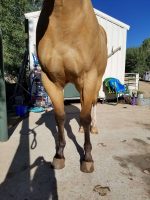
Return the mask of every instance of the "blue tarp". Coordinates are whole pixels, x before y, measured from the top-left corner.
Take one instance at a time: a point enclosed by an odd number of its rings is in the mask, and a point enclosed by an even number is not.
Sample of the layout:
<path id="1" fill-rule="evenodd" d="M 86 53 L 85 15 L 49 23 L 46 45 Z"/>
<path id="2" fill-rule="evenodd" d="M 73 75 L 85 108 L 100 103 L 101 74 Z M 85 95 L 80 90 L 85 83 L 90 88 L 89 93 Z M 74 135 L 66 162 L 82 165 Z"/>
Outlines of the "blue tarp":
<path id="1" fill-rule="evenodd" d="M 104 80 L 104 83 L 109 92 L 124 93 L 126 91 L 126 87 L 122 84 L 121 84 L 119 80 L 115 78 L 108 78 Z"/>

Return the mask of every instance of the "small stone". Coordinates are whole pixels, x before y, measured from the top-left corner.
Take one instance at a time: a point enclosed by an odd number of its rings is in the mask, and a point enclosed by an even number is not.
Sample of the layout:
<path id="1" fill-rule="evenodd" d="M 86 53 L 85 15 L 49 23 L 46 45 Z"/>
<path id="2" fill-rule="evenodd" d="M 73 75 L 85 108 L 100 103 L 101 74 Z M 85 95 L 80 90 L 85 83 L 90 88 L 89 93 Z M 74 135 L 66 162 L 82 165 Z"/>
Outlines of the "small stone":
<path id="1" fill-rule="evenodd" d="M 143 172 L 148 175 L 150 175 L 150 168 L 148 168 L 143 171 Z"/>
<path id="2" fill-rule="evenodd" d="M 100 185 L 96 185 L 93 190 L 93 191 L 98 192 L 100 196 L 106 196 L 109 191 L 110 193 L 110 188 L 108 187 L 103 187 Z"/>
<path id="3" fill-rule="evenodd" d="M 103 143 L 99 143 L 96 145 L 100 146 L 100 145 L 104 147 L 108 146 Z"/>
<path id="4" fill-rule="evenodd" d="M 133 180 L 133 178 L 131 177 L 129 177 L 129 180 Z"/>
<path id="5" fill-rule="evenodd" d="M 123 143 L 127 141 L 128 140 L 123 140 L 120 142 L 124 142 Z"/>

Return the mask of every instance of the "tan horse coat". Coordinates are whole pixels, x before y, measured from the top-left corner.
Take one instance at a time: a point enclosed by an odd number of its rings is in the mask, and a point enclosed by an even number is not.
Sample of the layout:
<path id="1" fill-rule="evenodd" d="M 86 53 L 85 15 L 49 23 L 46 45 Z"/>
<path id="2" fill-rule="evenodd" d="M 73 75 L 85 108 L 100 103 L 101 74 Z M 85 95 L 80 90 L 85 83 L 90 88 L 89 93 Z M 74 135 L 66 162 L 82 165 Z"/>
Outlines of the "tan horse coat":
<path id="1" fill-rule="evenodd" d="M 59 131 L 59 145 L 57 148 L 53 163 L 55 168 L 60 168 L 64 167 L 64 159 L 63 150 L 65 145 L 64 126 L 64 106 L 63 87 L 69 82 L 74 83 L 80 94 L 81 103 L 82 107 L 80 116 L 82 125 L 85 133 L 85 146 L 84 144 L 85 156 L 80 169 L 85 172 L 91 172 L 94 170 L 91 152 L 92 147 L 90 141 L 90 135 L 91 113 L 92 105 L 95 106 L 97 99 L 97 95 L 100 88 L 107 61 L 107 43 L 106 34 L 103 28 L 98 23 L 90 0 L 44 0 L 43 6 L 37 27 L 37 50 L 38 56 L 42 69 L 42 76 L 43 84 L 53 103 L 55 111 L 56 120 Z M 95 118 L 93 121 L 93 130 L 96 129 Z"/>

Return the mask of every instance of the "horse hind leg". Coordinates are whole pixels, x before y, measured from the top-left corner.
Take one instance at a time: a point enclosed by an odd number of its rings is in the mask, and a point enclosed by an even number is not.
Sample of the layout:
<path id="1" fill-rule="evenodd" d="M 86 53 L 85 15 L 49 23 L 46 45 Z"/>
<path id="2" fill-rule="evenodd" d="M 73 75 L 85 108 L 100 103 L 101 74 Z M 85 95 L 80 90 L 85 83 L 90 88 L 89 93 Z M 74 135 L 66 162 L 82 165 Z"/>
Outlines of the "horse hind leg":
<path id="1" fill-rule="evenodd" d="M 65 118 L 64 105 L 63 88 L 56 86 L 53 82 L 52 83 L 44 72 L 42 72 L 42 81 L 45 88 L 52 101 L 54 107 L 55 117 L 58 128 L 58 142 L 56 145 L 56 153 L 53 159 L 53 160 L 52 164 L 53 168 L 57 169 L 61 169 L 65 167 L 64 149 L 64 148 L 66 144 L 64 132 L 64 124 Z"/>
<path id="2" fill-rule="evenodd" d="M 90 131 L 92 134 L 98 134 L 97 121 L 97 103 L 94 103 L 92 106 L 92 118 L 91 122 Z M 84 129 L 83 126 L 80 125 L 79 129 L 79 133 L 84 133 Z"/>
<path id="3" fill-rule="evenodd" d="M 94 134 L 98 134 L 97 121 L 97 103 L 98 95 L 101 85 L 101 81 L 102 83 L 101 78 L 98 78 L 96 90 L 93 101 L 92 108 L 92 116 L 91 129 L 91 133 Z"/>
<path id="4" fill-rule="evenodd" d="M 92 118 L 91 123 L 90 130 L 92 134 L 98 134 L 97 121 L 97 104 L 98 94 L 100 89 L 101 83 L 101 82 L 98 78 L 97 85 L 97 86 L 95 94 L 93 95 L 92 112 Z M 82 91 L 80 91 L 80 95 L 81 107 L 82 109 L 83 101 L 83 96 Z M 84 133 L 84 129 L 82 125 L 80 125 L 79 129 L 79 133 Z"/>
<path id="5" fill-rule="evenodd" d="M 83 89 L 80 89 L 80 98 L 81 108 L 82 110 L 83 100 Z M 80 123 L 79 129 L 79 133 L 84 133 L 84 129 L 82 125 Z"/>
<path id="6" fill-rule="evenodd" d="M 96 116 L 97 112 L 96 114 L 97 110 L 97 104 L 96 102 L 93 106 L 92 104 L 92 119 L 91 126 L 90 130 L 92 134 L 98 134 L 97 121 L 97 114 Z"/>

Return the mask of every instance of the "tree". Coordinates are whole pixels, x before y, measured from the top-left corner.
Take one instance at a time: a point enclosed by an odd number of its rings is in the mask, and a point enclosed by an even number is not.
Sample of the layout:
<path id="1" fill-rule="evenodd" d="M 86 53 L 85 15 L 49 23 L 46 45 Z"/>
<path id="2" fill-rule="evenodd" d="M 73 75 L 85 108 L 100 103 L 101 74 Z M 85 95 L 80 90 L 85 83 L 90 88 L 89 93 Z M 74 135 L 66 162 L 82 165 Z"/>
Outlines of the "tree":
<path id="1" fill-rule="evenodd" d="M 1 1 L 1 19 L 0 26 L 2 30 L 3 35 L 4 53 L 4 58 L 5 70 L 11 74 L 15 74 L 22 62 L 23 56 L 26 46 L 25 42 L 26 38 L 25 30 L 24 25 L 24 13 L 36 10 L 39 10 L 42 1 L 34 0 L 18 0 L 20 1 L 14 0 Z"/>
<path id="2" fill-rule="evenodd" d="M 146 63 L 145 67 L 145 71 L 150 71 L 150 38 L 149 38 L 147 39 L 146 39 L 143 41 L 142 48 L 145 53 L 145 65 Z"/>
<path id="3" fill-rule="evenodd" d="M 146 39 L 145 39 L 142 44 L 142 46 L 141 46 L 144 51 L 149 52 L 150 52 L 150 38 Z"/>
<path id="4" fill-rule="evenodd" d="M 147 70 L 148 71 L 150 71 L 150 53 L 146 58 Z"/>
<path id="5" fill-rule="evenodd" d="M 126 72 L 136 72 L 136 69 L 138 61 L 138 48 L 128 48 L 126 54 Z"/>
<path id="6" fill-rule="evenodd" d="M 141 76 L 145 71 L 149 71 L 150 69 L 150 38 L 146 39 L 145 39 L 140 47 L 136 48 L 129 48 L 127 49 L 126 58 L 126 72 L 137 73 L 139 73 Z"/>

